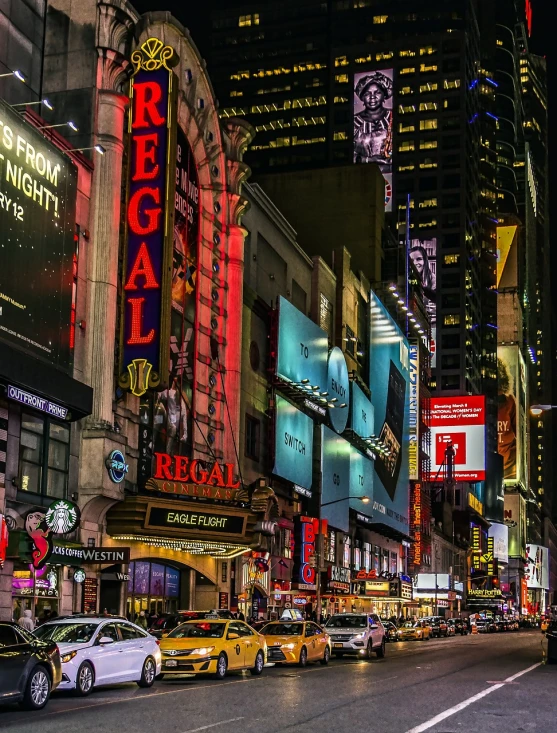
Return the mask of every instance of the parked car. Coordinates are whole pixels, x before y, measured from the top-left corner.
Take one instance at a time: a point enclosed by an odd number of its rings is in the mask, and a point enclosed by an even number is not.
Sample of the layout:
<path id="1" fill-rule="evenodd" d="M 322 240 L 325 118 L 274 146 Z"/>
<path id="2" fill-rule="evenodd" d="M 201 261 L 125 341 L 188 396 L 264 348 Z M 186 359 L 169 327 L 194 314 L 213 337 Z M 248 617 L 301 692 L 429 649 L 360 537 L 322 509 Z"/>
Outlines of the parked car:
<path id="1" fill-rule="evenodd" d="M 466 635 L 469 633 L 468 625 L 465 619 L 458 618 L 454 618 L 447 621 L 449 626 L 453 626 L 455 634 Z"/>
<path id="2" fill-rule="evenodd" d="M 217 614 L 219 618 L 233 618 L 232 613 L 227 610 L 215 610 L 211 611 L 178 611 L 174 613 L 169 613 L 163 614 L 154 620 L 149 629 L 149 633 L 156 638 L 160 639 L 182 623 L 192 620 L 200 620 L 205 618 L 209 615 Z"/>
<path id="3" fill-rule="evenodd" d="M 411 621 L 404 622 L 399 628 L 397 632 L 398 639 L 401 641 L 412 640 L 422 641 L 431 639 L 431 628 L 425 620 L 419 620 L 415 622 Z"/>
<path id="4" fill-rule="evenodd" d="M 267 644 L 267 658 L 269 662 L 292 664 L 297 664 L 301 667 L 305 667 L 308 662 L 318 661 L 323 665 L 328 665 L 331 652 L 331 644 L 329 635 L 322 627 L 313 622 L 307 621 L 297 621 L 281 620 L 265 624 L 260 633 L 264 636 Z"/>
<path id="5" fill-rule="evenodd" d="M 484 618 L 485 619 L 480 619 L 476 621 L 476 626 L 479 633 L 494 633 L 497 629 L 492 619 Z"/>
<path id="6" fill-rule="evenodd" d="M 387 642 L 398 641 L 398 629 L 396 625 L 392 622 L 388 621 L 383 621 L 383 625 L 385 630 L 385 638 Z"/>
<path id="7" fill-rule="evenodd" d="M 376 614 L 356 613 L 333 614 L 327 621 L 325 627 L 331 638 L 333 653 L 336 657 L 341 657 L 347 654 L 356 654 L 370 660 L 374 651 L 379 658 L 385 657 L 386 633 L 380 618 Z"/>
<path id="8" fill-rule="evenodd" d="M 427 619 L 431 627 L 432 633 L 432 637 L 438 638 L 442 637 L 446 637 L 449 635 L 447 622 L 443 617 L 439 616 L 434 616 Z"/>
<path id="9" fill-rule="evenodd" d="M 456 632 L 456 629 L 453 623 L 451 623 L 451 620 L 447 620 L 447 635 L 448 637 L 455 636 Z"/>
<path id="10" fill-rule="evenodd" d="M 187 622 L 180 625 L 160 642 L 162 654 L 162 672 L 159 679 L 172 675 L 195 674 L 211 674 L 218 679 L 223 679 L 229 670 L 238 670 L 249 669 L 252 675 L 260 675 L 265 665 L 267 648 L 265 637 L 257 633 L 244 622 L 238 620 L 221 619 L 213 613 L 213 618 Z"/>
<path id="11" fill-rule="evenodd" d="M 47 704 L 51 692 L 60 684 L 62 677 L 60 654 L 56 643 L 50 640 L 41 641 L 34 635 L 11 622 L 1 622 L 0 627 L 0 704 L 16 703 L 30 710 L 39 710 Z"/>
<path id="12" fill-rule="evenodd" d="M 56 642 L 60 651 L 62 666 L 62 680 L 58 688 L 73 691 L 79 696 L 85 696 L 91 693 L 94 687 L 109 684 L 125 682 L 135 682 L 141 687 L 151 687 L 161 668 L 161 655 L 158 641 L 141 628 L 123 618 L 106 618 L 92 615 L 72 618 L 57 619 L 46 623 L 37 629 L 35 633 L 41 640 Z"/>

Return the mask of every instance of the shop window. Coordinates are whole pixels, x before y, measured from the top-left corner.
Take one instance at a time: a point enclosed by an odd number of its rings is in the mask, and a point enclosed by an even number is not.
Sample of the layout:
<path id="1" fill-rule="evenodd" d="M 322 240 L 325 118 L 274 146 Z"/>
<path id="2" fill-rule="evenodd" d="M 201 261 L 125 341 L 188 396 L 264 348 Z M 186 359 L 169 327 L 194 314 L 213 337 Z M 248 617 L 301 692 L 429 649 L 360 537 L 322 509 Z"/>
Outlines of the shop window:
<path id="1" fill-rule="evenodd" d="M 398 573 L 398 557 L 396 552 L 391 552 L 390 555 L 390 572 L 394 574 Z"/>
<path id="2" fill-rule="evenodd" d="M 246 415 L 245 447 L 245 456 L 251 459 L 258 461 L 259 459 L 259 444 L 260 424 L 259 420 L 249 415 Z"/>
<path id="3" fill-rule="evenodd" d="M 362 554 L 360 548 L 354 548 L 353 555 L 353 562 L 354 570 L 359 571 L 361 568 L 361 556 Z"/>
<path id="4" fill-rule="evenodd" d="M 20 489 L 28 492 L 45 495 L 57 498 L 64 498 L 67 493 L 69 464 L 69 449 L 70 429 L 68 425 L 30 413 L 23 412 L 21 420 L 20 451 Z"/>
<path id="5" fill-rule="evenodd" d="M 380 572 L 381 571 L 380 562 L 380 547 L 374 544 L 373 549 L 373 568 L 376 572 Z"/>

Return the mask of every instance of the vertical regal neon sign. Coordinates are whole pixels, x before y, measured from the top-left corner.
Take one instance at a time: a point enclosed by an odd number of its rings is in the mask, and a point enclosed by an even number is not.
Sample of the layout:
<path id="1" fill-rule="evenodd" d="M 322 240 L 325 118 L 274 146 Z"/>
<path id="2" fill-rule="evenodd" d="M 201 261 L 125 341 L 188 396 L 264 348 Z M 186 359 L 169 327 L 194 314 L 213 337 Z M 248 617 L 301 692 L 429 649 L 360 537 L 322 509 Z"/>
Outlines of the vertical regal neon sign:
<path id="1" fill-rule="evenodd" d="M 175 56 L 174 49 L 151 37 L 131 57 L 135 69 L 131 84 L 131 111 L 129 119 L 130 144 L 127 213 L 127 243 L 123 271 L 122 323 L 121 338 L 120 385 L 138 396 L 164 383 L 168 376 L 168 346 L 170 323 L 170 294 L 172 270 L 172 240 L 174 205 L 174 163 L 176 143 L 174 117 L 176 90 L 175 78 L 170 66 Z"/>

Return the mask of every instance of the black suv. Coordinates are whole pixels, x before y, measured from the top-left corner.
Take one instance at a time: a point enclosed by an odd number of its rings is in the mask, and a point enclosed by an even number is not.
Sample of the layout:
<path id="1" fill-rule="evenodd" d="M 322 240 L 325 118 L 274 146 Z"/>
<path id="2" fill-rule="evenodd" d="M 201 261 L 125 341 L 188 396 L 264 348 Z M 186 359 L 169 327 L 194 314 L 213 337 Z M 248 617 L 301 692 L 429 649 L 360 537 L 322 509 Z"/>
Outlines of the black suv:
<path id="1" fill-rule="evenodd" d="M 446 622 L 450 625 L 454 626 L 456 634 L 467 635 L 468 633 L 468 625 L 465 619 L 458 618 L 450 619 Z"/>
<path id="2" fill-rule="evenodd" d="M 21 703 L 26 709 L 37 710 L 43 708 L 49 700 L 51 691 L 59 685 L 62 677 L 60 654 L 56 643 L 49 641 L 43 642 L 13 622 L 0 622 L 0 704 L 7 704 L 15 702 Z"/>

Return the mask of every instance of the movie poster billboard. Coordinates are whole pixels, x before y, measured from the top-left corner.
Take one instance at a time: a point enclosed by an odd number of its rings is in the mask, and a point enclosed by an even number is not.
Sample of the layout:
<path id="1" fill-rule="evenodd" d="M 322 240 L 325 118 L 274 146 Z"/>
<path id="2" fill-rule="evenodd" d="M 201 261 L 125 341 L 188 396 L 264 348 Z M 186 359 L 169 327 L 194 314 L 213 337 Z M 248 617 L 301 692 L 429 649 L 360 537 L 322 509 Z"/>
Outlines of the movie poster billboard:
<path id="1" fill-rule="evenodd" d="M 393 69 L 378 69 L 354 74 L 353 140 L 354 146 L 353 159 L 355 163 L 377 163 L 385 179 L 385 211 L 392 212 L 392 164 L 393 142 Z"/>
<path id="2" fill-rule="evenodd" d="M 71 368 L 73 355 L 72 292 L 74 280 L 73 267 L 75 254 L 77 170 L 68 156 L 46 140 L 42 133 L 24 121 L 20 114 L 0 99 L 0 231 L 2 235 L 0 246 L 1 271 L 0 280 L 0 338 L 68 372 Z"/>
<path id="3" fill-rule="evenodd" d="M 431 327 L 431 367 L 436 368 L 436 308 L 437 286 L 437 237 L 420 239 L 416 238 L 410 240 L 408 255 L 418 274 L 423 291 L 423 302 Z"/>
<path id="4" fill-rule="evenodd" d="M 543 589 L 547 590 L 549 587 L 549 552 L 547 547 L 531 544 L 527 544 L 526 549 L 526 564 L 524 572 L 528 589 Z"/>
<path id="5" fill-rule="evenodd" d="M 427 417 L 432 450 L 430 471 L 427 481 L 441 481 L 447 476 L 447 450 L 451 445 L 454 452 L 453 463 L 454 471 L 453 476 L 456 481 L 468 481 L 473 482 L 484 481 L 486 473 L 485 426 L 486 409 L 484 395 L 477 396 L 443 397 L 430 399 Z"/>
<path id="6" fill-rule="evenodd" d="M 168 388 L 156 394 L 154 409 L 154 450 L 170 454 L 190 455 L 192 442 L 192 393 L 194 375 L 193 366 L 197 268 L 197 256 L 199 225 L 199 186 L 194 157 L 184 132 L 178 126 L 176 153 L 176 180 L 173 243 L 172 286 L 172 303 L 170 328 L 169 379 Z"/>
<path id="7" fill-rule="evenodd" d="M 517 344 L 510 345 L 499 345 L 497 349 L 498 375 L 498 451 L 503 459 L 503 477 L 505 482 L 514 483 L 525 480 L 526 430 L 527 421 L 526 410 L 526 369 Z"/>
<path id="8" fill-rule="evenodd" d="M 375 470 L 372 513 L 375 521 L 392 527 L 405 535 L 409 535 L 409 377 L 409 353 L 408 342 L 375 293 L 370 291 L 370 386 L 375 417 L 375 430 L 378 440 L 386 447 L 386 453 L 379 453 L 374 461 Z"/>

